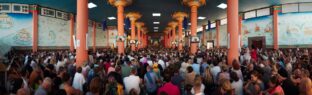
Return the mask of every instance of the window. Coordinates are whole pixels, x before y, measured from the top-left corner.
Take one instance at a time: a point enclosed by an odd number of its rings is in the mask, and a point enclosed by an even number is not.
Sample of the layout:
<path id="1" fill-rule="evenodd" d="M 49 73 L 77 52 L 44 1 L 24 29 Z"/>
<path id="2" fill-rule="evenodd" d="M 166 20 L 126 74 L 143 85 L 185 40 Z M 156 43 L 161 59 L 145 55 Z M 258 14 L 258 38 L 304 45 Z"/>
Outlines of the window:
<path id="1" fill-rule="evenodd" d="M 12 4 L 12 13 L 29 13 L 29 5 L 23 4 Z"/>
<path id="2" fill-rule="evenodd" d="M 298 12 L 299 11 L 298 6 L 299 8 L 298 4 L 284 4 L 286 5 L 282 5 L 282 13 L 296 12 Z"/>
<path id="3" fill-rule="evenodd" d="M 1 3 L 0 6 L 0 13 L 7 13 L 11 12 L 11 4 L 7 3 Z"/>
<path id="4" fill-rule="evenodd" d="M 46 8 L 41 8 L 41 15 L 45 16 L 54 17 L 55 17 L 56 14 L 55 10 Z"/>
<path id="5" fill-rule="evenodd" d="M 63 19 L 64 20 L 68 20 L 69 18 L 68 13 L 63 12 L 59 11 L 56 11 L 56 18 Z"/>
<path id="6" fill-rule="evenodd" d="M 261 9 L 257 10 L 257 17 L 263 16 L 270 15 L 270 8 L 263 8 L 265 9 Z"/>
<path id="7" fill-rule="evenodd" d="M 226 19 L 222 19 L 220 22 L 220 25 L 224 25 L 227 24 L 227 18 L 224 18 Z"/>
<path id="8" fill-rule="evenodd" d="M 256 11 L 252 11 L 244 13 L 244 19 L 247 19 L 256 17 Z"/>
<path id="9" fill-rule="evenodd" d="M 311 12 L 312 10 L 312 3 L 300 3 L 299 6 L 299 11 L 302 12 Z"/>

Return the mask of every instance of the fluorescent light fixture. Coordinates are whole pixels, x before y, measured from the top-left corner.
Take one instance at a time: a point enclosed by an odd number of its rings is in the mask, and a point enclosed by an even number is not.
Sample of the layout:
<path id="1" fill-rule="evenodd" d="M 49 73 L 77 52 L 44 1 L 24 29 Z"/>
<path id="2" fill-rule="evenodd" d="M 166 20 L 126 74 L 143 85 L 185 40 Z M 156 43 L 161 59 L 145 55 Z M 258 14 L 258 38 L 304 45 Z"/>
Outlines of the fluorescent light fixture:
<path id="1" fill-rule="evenodd" d="M 191 25 L 191 23 L 188 23 L 188 25 Z"/>
<path id="2" fill-rule="evenodd" d="M 88 7 L 89 9 L 97 7 L 97 5 L 91 2 L 89 4 L 88 2 Z"/>
<path id="3" fill-rule="evenodd" d="M 158 32 L 158 30 L 154 30 L 154 32 Z"/>
<path id="4" fill-rule="evenodd" d="M 160 24 L 160 22 L 153 22 L 153 24 Z"/>
<path id="5" fill-rule="evenodd" d="M 203 20 L 207 17 L 205 17 L 199 16 L 198 19 Z"/>
<path id="6" fill-rule="evenodd" d="M 222 3 L 217 6 L 217 7 L 222 9 L 226 9 L 227 8 L 227 4 L 223 3 Z"/>
<path id="7" fill-rule="evenodd" d="M 161 13 L 153 13 L 152 16 L 157 17 L 157 16 L 161 16 Z"/>
<path id="8" fill-rule="evenodd" d="M 112 16 L 113 17 L 108 17 L 109 20 L 115 20 L 116 18 Z"/>
<path id="9" fill-rule="evenodd" d="M 154 29 L 159 29 L 159 27 L 154 27 Z"/>

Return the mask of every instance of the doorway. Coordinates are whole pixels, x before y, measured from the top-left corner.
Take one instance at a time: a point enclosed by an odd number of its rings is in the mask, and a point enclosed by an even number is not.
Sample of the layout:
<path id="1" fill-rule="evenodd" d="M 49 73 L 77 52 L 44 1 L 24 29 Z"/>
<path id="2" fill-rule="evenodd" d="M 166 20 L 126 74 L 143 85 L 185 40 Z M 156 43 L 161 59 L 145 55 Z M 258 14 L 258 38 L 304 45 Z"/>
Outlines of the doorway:
<path id="1" fill-rule="evenodd" d="M 258 49 L 262 49 L 266 48 L 265 36 L 260 36 L 256 37 L 249 37 L 248 40 L 248 47 L 251 48 L 253 47 L 251 46 L 253 46 Z"/>
<path id="2" fill-rule="evenodd" d="M 213 40 L 211 41 L 207 41 L 207 49 L 213 49 L 214 47 L 214 41 Z"/>

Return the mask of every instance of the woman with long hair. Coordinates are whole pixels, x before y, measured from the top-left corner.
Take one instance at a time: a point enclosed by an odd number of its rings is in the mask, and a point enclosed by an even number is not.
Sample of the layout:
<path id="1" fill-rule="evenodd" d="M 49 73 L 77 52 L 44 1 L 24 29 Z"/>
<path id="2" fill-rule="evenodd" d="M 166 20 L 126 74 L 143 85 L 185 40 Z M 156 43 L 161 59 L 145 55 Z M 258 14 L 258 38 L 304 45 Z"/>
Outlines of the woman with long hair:
<path id="1" fill-rule="evenodd" d="M 205 95 L 204 92 L 205 87 L 202 83 L 202 77 L 200 75 L 196 75 L 194 82 L 193 89 L 192 87 L 191 93 L 194 95 Z"/>

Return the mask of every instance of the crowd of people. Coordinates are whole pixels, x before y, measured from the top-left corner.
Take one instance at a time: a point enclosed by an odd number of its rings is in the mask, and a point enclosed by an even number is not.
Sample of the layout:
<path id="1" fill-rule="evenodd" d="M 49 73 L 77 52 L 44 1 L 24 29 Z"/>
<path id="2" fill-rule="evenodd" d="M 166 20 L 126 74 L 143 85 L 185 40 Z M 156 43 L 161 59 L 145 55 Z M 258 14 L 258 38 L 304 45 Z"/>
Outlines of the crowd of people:
<path id="1" fill-rule="evenodd" d="M 227 62 L 227 49 L 220 49 L 198 50 L 196 54 L 189 54 L 187 50 L 180 52 L 175 49 L 155 48 L 148 48 L 139 50 L 132 52 L 127 49 L 125 54 L 117 54 L 116 50 L 112 49 L 101 49 L 94 53 L 89 52 L 89 61 L 84 62 L 83 66 L 80 67 L 76 66 L 75 57 L 75 53 L 67 51 L 42 51 L 35 53 L 14 53 L 9 55 L 9 58 L 15 58 L 8 74 L 10 86 L 10 93 L 18 95 L 312 95 L 312 85 L 310 71 L 312 68 L 311 64 L 312 60 L 311 55 L 308 49 L 285 49 L 277 50 L 261 49 L 251 48 L 253 49 L 244 48 L 240 50 L 240 57 L 232 62 Z"/>

